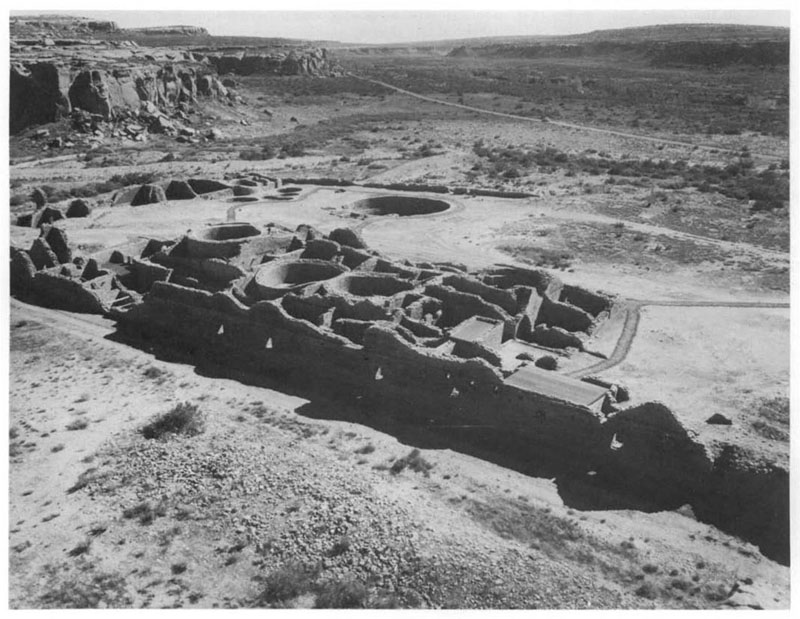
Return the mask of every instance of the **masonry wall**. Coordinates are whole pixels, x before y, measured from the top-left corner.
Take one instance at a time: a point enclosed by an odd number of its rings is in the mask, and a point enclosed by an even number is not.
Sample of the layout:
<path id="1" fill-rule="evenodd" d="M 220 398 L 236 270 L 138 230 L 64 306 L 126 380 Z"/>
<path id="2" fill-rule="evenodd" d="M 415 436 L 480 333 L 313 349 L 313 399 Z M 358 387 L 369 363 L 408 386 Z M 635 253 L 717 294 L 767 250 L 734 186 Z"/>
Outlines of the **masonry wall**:
<path id="1" fill-rule="evenodd" d="M 105 314 L 111 304 L 103 302 L 101 291 L 92 291 L 83 286 L 80 281 L 71 279 L 57 274 L 44 271 L 38 271 L 31 281 L 30 291 L 41 305 L 76 312 L 99 314 Z"/>
<path id="2" fill-rule="evenodd" d="M 250 372 L 278 371 L 305 383 L 320 381 L 349 396 L 358 391 L 377 393 L 389 407 L 410 417 L 427 416 L 441 422 L 488 424 L 510 436 L 524 435 L 539 450 L 556 445 L 561 458 L 569 454 L 584 462 L 598 442 L 601 419 L 593 412 L 505 385 L 500 371 L 481 358 L 462 359 L 412 345 L 396 331 L 396 326 L 373 324 L 358 334 L 364 346 L 355 345 L 347 338 L 291 316 L 281 306 L 268 302 L 258 302 L 249 308 L 225 293 L 211 293 L 157 281 L 143 304 L 130 310 L 124 319 L 156 334 L 173 334 L 200 354 L 211 354 L 219 362 L 241 365 Z M 381 380 L 374 379 L 380 368 Z"/>

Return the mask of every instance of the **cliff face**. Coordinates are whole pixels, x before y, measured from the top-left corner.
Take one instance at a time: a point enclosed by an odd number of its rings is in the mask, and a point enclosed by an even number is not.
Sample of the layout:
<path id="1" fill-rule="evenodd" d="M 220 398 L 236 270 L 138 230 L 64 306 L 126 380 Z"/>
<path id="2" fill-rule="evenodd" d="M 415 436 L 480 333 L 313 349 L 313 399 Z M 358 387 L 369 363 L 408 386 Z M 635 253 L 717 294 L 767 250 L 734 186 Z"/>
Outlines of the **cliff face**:
<path id="1" fill-rule="evenodd" d="M 220 74 L 227 73 L 233 73 L 241 75 L 295 75 L 328 76 L 341 74 L 342 70 L 336 61 L 329 56 L 327 50 L 319 48 L 292 50 L 286 52 L 279 50 L 249 51 L 243 50 L 220 53 L 212 53 L 207 56 L 207 60 Z"/>
<path id="2" fill-rule="evenodd" d="M 54 61 L 12 63 L 10 79 L 10 130 L 13 135 L 29 126 L 56 121 L 77 109 L 102 116 L 106 120 L 112 120 L 123 110 L 135 111 L 148 102 L 163 110 L 173 109 L 180 103 L 193 103 L 202 97 L 228 97 L 230 93 L 211 71 L 198 63 L 187 64 L 143 65 L 126 68 L 91 68 Z"/>
<path id="3" fill-rule="evenodd" d="M 185 51 L 186 45 L 218 43 L 205 29 L 192 26 L 176 26 L 123 30 L 112 23 L 54 15 L 11 18 L 10 130 L 13 135 L 32 125 L 54 122 L 78 109 L 111 121 L 122 111 L 136 111 L 144 104 L 154 104 L 160 112 L 168 114 L 181 104 L 192 104 L 204 97 L 238 100 L 217 78 L 218 74 L 294 76 L 327 76 L 341 74 L 341 69 L 325 49 L 285 45 L 266 47 L 204 47 L 197 51 Z"/>

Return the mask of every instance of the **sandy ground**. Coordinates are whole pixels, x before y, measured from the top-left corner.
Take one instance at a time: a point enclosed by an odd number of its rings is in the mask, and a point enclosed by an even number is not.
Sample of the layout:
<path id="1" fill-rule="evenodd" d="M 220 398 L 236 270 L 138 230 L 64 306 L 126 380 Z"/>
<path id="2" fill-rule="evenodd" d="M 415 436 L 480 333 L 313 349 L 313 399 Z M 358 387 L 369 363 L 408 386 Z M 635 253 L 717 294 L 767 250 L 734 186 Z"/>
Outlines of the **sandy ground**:
<path id="1" fill-rule="evenodd" d="M 787 335 L 789 328 L 789 309 L 701 307 L 644 307 L 641 312 L 641 319 L 635 340 L 625 361 L 603 375 L 629 384 L 636 403 L 655 400 L 666 403 L 704 439 L 748 444 L 760 452 L 775 456 L 786 463 L 788 456 L 788 444 L 768 440 L 755 433 L 750 426 L 755 417 L 756 403 L 762 399 L 789 396 L 790 341 Z M 723 414 L 734 422 L 731 426 L 709 425 L 704 422 L 715 413 Z"/>

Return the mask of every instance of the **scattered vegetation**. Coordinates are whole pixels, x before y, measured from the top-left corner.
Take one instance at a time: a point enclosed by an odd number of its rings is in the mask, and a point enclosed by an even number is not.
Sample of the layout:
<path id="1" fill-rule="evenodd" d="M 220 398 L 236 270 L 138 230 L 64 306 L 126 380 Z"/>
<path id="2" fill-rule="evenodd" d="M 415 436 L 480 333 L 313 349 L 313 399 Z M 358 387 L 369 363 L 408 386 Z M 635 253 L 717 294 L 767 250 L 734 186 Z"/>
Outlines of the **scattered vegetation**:
<path id="1" fill-rule="evenodd" d="M 45 566 L 46 580 L 44 588 L 44 592 L 37 600 L 36 607 L 62 609 L 118 608 L 129 607 L 133 601 L 128 593 L 125 579 L 120 575 L 112 573 L 95 573 L 92 565 L 84 562 L 77 573 L 70 577 L 65 578 L 62 570 L 57 566 Z"/>
<path id="2" fill-rule="evenodd" d="M 197 405 L 187 402 L 178 404 L 168 412 L 160 415 L 141 429 L 141 434 L 147 439 L 160 439 L 175 435 L 194 436 L 202 433 L 205 429 L 205 417 Z"/>
<path id="3" fill-rule="evenodd" d="M 758 418 L 751 422 L 751 427 L 760 435 L 771 440 L 789 443 L 790 417 L 790 408 L 789 399 L 785 397 L 775 397 L 777 398 L 765 399 L 760 402 L 757 409 Z"/>
<path id="4" fill-rule="evenodd" d="M 318 566 L 296 563 L 292 563 L 272 572 L 264 578 L 262 591 L 253 602 L 254 607 L 262 607 L 276 605 L 286 602 L 311 591 L 320 571 Z"/>
<path id="5" fill-rule="evenodd" d="M 345 580 L 328 582 L 321 587 L 317 595 L 315 602 L 315 608 L 332 609 L 342 609 L 365 608 L 368 596 L 367 588 L 360 582 L 354 579 L 347 579 Z"/>
<path id="6" fill-rule="evenodd" d="M 545 355 L 535 360 L 535 366 L 547 370 L 556 370 L 558 366 L 558 361 L 556 357 L 549 355 Z"/>
<path id="7" fill-rule="evenodd" d="M 127 519 L 137 519 L 141 525 L 149 525 L 158 517 L 166 516 L 167 510 L 166 504 L 162 501 L 154 506 L 148 501 L 144 501 L 132 507 L 123 510 L 123 517 Z"/>
<path id="8" fill-rule="evenodd" d="M 407 468 L 415 472 L 424 474 L 427 477 L 434 465 L 425 460 L 418 449 L 414 449 L 405 456 L 395 461 L 389 469 L 392 474 L 398 474 Z"/>
<path id="9" fill-rule="evenodd" d="M 68 424 L 66 427 L 67 430 L 72 431 L 82 430 L 89 426 L 88 422 L 84 419 L 76 419 Z"/>

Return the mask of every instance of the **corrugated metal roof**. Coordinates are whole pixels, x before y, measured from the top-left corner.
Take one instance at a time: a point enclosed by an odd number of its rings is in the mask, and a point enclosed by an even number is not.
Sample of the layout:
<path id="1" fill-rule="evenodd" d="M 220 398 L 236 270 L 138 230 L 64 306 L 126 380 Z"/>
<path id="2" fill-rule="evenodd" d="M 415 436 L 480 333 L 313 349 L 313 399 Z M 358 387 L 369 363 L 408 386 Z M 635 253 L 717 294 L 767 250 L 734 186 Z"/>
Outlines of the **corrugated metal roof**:
<path id="1" fill-rule="evenodd" d="M 520 369 L 505 380 L 506 384 L 524 390 L 541 394 L 545 396 L 587 407 L 592 405 L 605 395 L 606 389 L 569 377 L 529 365 Z"/>
<path id="2" fill-rule="evenodd" d="M 499 321 L 479 316 L 474 316 L 464 321 L 452 330 L 450 334 L 450 338 L 468 341 L 480 341 L 486 337 L 492 330 L 503 324 Z"/>

